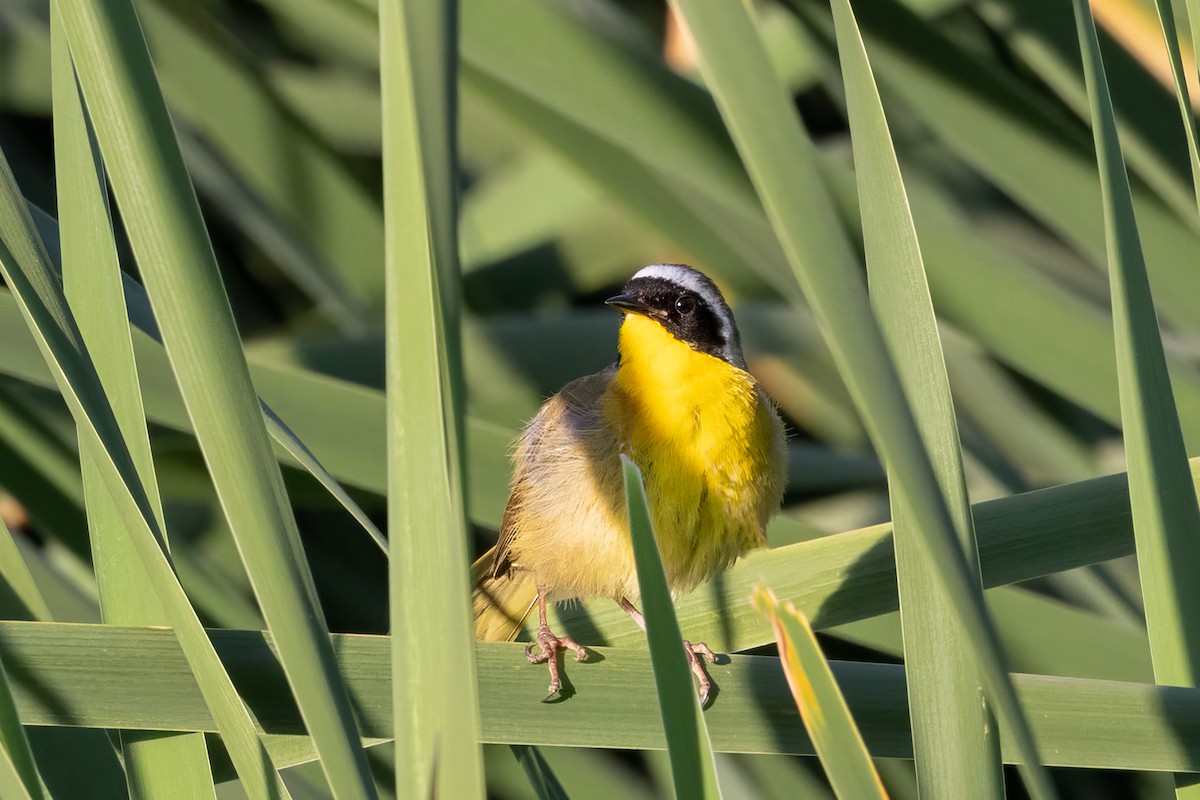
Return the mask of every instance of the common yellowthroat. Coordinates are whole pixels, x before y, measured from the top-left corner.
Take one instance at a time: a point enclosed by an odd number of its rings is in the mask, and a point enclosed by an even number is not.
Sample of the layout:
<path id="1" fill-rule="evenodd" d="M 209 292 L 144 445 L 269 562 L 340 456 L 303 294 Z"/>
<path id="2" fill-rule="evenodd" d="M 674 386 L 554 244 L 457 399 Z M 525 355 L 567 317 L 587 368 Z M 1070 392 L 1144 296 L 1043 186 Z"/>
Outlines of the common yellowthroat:
<path id="1" fill-rule="evenodd" d="M 734 317 L 717 286 L 701 272 L 683 265 L 651 265 L 637 272 L 607 304 L 623 311 L 616 362 L 598 373 L 574 380 L 545 402 L 523 432 L 515 448 L 512 487 L 496 546 L 476 563 L 473 605 L 477 639 L 512 640 L 536 603 L 539 616 L 536 645 L 525 648 L 529 662 L 550 664 L 550 700 L 562 689 L 556 655 L 564 647 L 585 661 L 587 650 L 569 638 L 555 635 L 547 625 L 546 602 L 593 597 L 611 597 L 645 630 L 644 618 L 629 599 L 639 596 L 619 454 L 626 453 L 641 468 L 664 569 L 673 594 L 690 590 L 749 549 L 765 545 L 765 525 L 781 502 L 786 476 L 786 444 L 783 424 L 771 400 L 747 370 Z M 701 659 L 714 657 L 708 645 L 685 643 L 689 663 L 698 680 L 702 705 L 707 704 L 712 686 Z"/>

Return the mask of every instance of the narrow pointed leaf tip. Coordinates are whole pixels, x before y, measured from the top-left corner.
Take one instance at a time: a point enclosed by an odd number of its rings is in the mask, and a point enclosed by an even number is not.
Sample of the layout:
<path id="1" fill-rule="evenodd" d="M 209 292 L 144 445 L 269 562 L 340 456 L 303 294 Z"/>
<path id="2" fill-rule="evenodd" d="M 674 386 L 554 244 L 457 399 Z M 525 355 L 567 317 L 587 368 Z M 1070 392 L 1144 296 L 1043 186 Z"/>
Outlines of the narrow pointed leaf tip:
<path id="1" fill-rule="evenodd" d="M 806 729 L 838 798 L 887 798 L 887 794 L 871 760 L 863 740 L 806 617 L 790 603 L 781 604 L 769 589 L 759 586 L 753 593 L 754 607 L 771 621 L 778 643 L 780 659 L 790 689 Z"/>

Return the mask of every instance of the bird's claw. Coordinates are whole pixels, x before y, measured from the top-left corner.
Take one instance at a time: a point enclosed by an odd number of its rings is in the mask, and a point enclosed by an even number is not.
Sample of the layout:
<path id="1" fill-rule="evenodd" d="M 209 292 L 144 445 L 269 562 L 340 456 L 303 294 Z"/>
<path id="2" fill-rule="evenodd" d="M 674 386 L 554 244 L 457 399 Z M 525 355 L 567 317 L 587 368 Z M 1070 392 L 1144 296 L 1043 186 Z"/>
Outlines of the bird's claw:
<path id="1" fill-rule="evenodd" d="M 716 663 L 716 655 L 707 644 L 702 642 L 694 644 L 686 639 L 683 643 L 689 666 L 699 683 L 698 690 L 700 704 L 702 709 L 707 708 L 713 697 L 716 688 L 704 667 L 705 660 Z"/>
<path id="2" fill-rule="evenodd" d="M 576 662 L 584 662 L 588 656 L 587 650 L 568 637 L 558 637 L 549 630 L 548 626 L 543 625 L 538 628 L 536 641 L 542 652 L 534 653 L 532 643 L 526 646 L 525 653 L 527 660 L 532 664 L 548 663 L 551 680 L 548 689 L 548 695 L 542 702 L 550 702 L 561 697 L 562 684 L 556 657 L 558 651 L 565 648 L 574 652 Z"/>

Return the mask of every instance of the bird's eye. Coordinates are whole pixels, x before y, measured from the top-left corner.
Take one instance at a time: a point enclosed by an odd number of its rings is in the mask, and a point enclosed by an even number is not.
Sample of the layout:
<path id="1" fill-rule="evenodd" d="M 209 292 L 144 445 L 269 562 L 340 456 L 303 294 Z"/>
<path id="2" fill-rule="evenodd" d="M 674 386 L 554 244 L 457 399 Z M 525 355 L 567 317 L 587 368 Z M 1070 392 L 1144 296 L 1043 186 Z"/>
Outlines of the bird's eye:
<path id="1" fill-rule="evenodd" d="M 691 314 L 695 309 L 697 304 L 696 300 L 693 296 L 684 294 L 677 298 L 675 302 L 675 308 L 677 312 L 684 315 Z"/>

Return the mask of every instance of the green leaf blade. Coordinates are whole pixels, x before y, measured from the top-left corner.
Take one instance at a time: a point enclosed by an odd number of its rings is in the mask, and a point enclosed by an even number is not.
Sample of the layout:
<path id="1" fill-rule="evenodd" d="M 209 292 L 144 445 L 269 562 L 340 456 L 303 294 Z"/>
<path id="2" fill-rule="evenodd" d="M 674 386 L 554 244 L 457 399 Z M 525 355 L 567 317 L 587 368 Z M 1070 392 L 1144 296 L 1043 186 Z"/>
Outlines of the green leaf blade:
<path id="1" fill-rule="evenodd" d="M 1078 34 L 1091 105 L 1094 137 L 1103 199 L 1124 439 L 1129 467 L 1130 497 L 1147 625 L 1156 682 L 1195 687 L 1200 679 L 1200 588 L 1192 578 L 1200 568 L 1200 509 L 1192 482 L 1150 286 L 1095 27 L 1088 5 L 1074 2 Z M 1177 792 L 1180 797 L 1200 797 L 1200 786 L 1179 782 Z"/>
<path id="2" fill-rule="evenodd" d="M 769 590 L 761 588 L 755 592 L 754 601 L 760 613 L 769 618 L 774 628 L 781 662 L 793 698 L 835 793 L 840 797 L 886 800 L 887 795 L 852 716 L 807 619 L 790 604 L 781 604 Z"/>
<path id="3" fill-rule="evenodd" d="M 161 548 L 162 534 L 132 459 L 69 308 L 6 160 L 0 155 L 0 269 L 43 358 L 103 476 L 108 493 L 115 502 L 143 564 L 145 578 L 151 582 L 169 618 L 196 681 L 218 724 L 248 794 L 255 798 L 289 797 L 262 747 L 253 720 L 224 669 Z"/>
<path id="4" fill-rule="evenodd" d="M 117 420 L 160 527 L 164 520 L 145 421 L 121 279 L 99 158 L 86 118 L 57 7 L 53 9 L 51 26 L 55 139 L 64 288 L 102 384 L 111 399 Z M 100 473 L 88 442 L 80 437 L 81 462 L 94 565 L 105 621 L 120 624 L 170 624 L 154 589 L 141 580 L 141 561 Z M 172 796 L 192 798 L 216 798 L 203 735 L 185 733 L 173 738 L 126 731 L 121 738 L 126 773 L 135 797 Z"/>
<path id="5" fill-rule="evenodd" d="M 0 753 L 6 761 L 4 768 L 6 784 L 15 789 L 13 777 L 19 778 L 19 790 L 32 800 L 42 800 L 46 795 L 40 775 L 13 696 L 8 676 L 3 664 L 0 662 Z"/>
<path id="6" fill-rule="evenodd" d="M 50 621 L 52 616 L 45 598 L 20 550 L 11 532 L 0 518 L 0 579 L 16 596 L 25 613 L 22 617 L 40 621 Z"/>
<path id="7" fill-rule="evenodd" d="M 1200 213 L 1200 145 L 1194 113 L 1192 108 L 1173 7 L 1170 0 L 1155 0 L 1155 6 L 1162 32 L 1179 110 L 1186 138 L 1198 213 Z M 1193 0 L 1189 0 L 1190 12 L 1198 10 Z M 1113 113 L 1115 127 L 1115 110 Z"/>
<path id="8" fill-rule="evenodd" d="M 1085 7 L 1076 4 L 1077 23 L 1093 107 L 1095 137 L 1104 197 L 1106 227 L 1109 233 L 1110 269 L 1118 370 L 1130 480 L 1130 495 L 1156 676 L 1160 681 L 1180 685 L 1196 685 L 1200 672 L 1200 586 L 1183 576 L 1200 567 L 1200 545 L 1195 536 L 1200 527 L 1200 512 L 1186 454 L 1138 234 L 1093 23 Z"/>
<path id="9" fill-rule="evenodd" d="M 65 27 L 102 152 L 109 154 L 110 179 L 162 333 L 169 358 L 209 470 L 267 624 L 277 637 L 285 672 L 322 755 L 321 763 L 333 788 L 349 797 L 374 798 L 374 786 L 358 737 L 353 713 L 336 668 L 325 622 L 302 549 L 294 517 L 267 434 L 215 258 L 148 55 L 137 17 L 129 0 L 106 0 L 63 7 Z"/>
<path id="10" fill-rule="evenodd" d="M 962 46 L 898 0 L 881 0 L 858 7 L 858 22 L 871 49 L 885 91 L 902 99 L 948 148 L 1098 264 L 1104 260 L 1105 230 L 1098 212 L 1098 185 L 1084 137 L 1065 123 L 1060 110 L 1049 105 L 1034 92 Z M 1195 226 L 1185 222 L 1139 186 L 1133 194 L 1143 225 L 1152 280 L 1159 289 L 1165 317 L 1194 334 L 1198 326 L 1191 298 L 1200 294 L 1200 275 L 1176 256 L 1200 245 Z M 824 41 L 831 39 L 820 3 L 810 0 L 787 0 L 789 4 Z"/>
<path id="11" fill-rule="evenodd" d="M 171 631 L 156 629 L 0 621 L 0 646 L 9 658 L 12 687 L 22 719 L 29 725 L 212 731 L 216 728 Z M 520 643 L 477 643 L 484 741 L 502 744 L 526 744 L 535 737 L 542 746 L 660 749 L 666 748 L 650 657 L 645 648 L 595 648 L 604 659 L 595 668 L 576 671 L 572 678 L 579 690 L 570 703 L 549 705 L 528 701 L 545 690 L 545 671 L 517 667 L 524 649 Z M 1200 763 L 1200 690 L 1140 683 L 1018 674 L 1015 681 L 1051 763 L 1056 766 L 1155 771 L 1195 771 Z M 710 669 L 723 694 L 705 713 L 716 752 L 814 754 L 776 657 L 734 655 Z M 873 757 L 912 758 L 912 746 L 903 668 L 897 665 L 834 661 L 830 666 Z M 211 634 L 227 668 L 240 685 L 253 687 L 246 695 L 282 756 L 312 760 L 294 745 L 303 737 L 303 722 L 287 698 L 269 636 L 259 631 L 219 630 Z M 374 740 L 394 736 L 387 637 L 337 634 L 334 641 L 366 734 Z M 1004 742 L 1005 763 L 1020 763 L 1014 745 Z M 91 679 L 85 687 L 75 677 L 83 669 Z"/>
<path id="12" fill-rule="evenodd" d="M 1036 747 L 1004 666 L 999 641 L 965 559 L 907 402 L 898 402 L 905 394 L 867 304 L 853 253 L 825 194 L 809 141 L 762 48 L 746 8 L 739 4 L 708 5 L 695 0 L 675 0 L 672 4 L 686 23 L 696 41 L 704 74 L 806 298 L 810 302 L 844 380 L 882 456 L 896 476 L 900 499 L 914 513 L 924 551 L 953 607 L 960 634 L 970 639 L 1000 719 L 1024 751 L 1025 773 L 1034 797 L 1055 796 L 1048 778 L 1039 766 Z"/>
<path id="13" fill-rule="evenodd" d="M 676 797 L 717 798 L 721 797 L 706 724 L 696 695 L 683 649 L 684 645 L 660 556 L 640 470 L 626 455 L 620 454 L 631 535 L 659 706 L 670 758 Z"/>
<path id="14" fill-rule="evenodd" d="M 834 0 L 832 5 L 852 137 L 871 300 L 911 404 L 973 580 L 980 583 L 974 528 L 966 487 L 954 407 L 919 243 L 887 122 L 863 41 L 848 0 Z M 917 519 L 893 490 L 893 534 L 918 783 L 926 798 L 1004 798 L 1004 780 L 994 717 L 981 690 L 980 674 L 972 649 L 959 638 L 945 598 L 919 545 Z"/>
<path id="15" fill-rule="evenodd" d="M 511 749 L 514 756 L 519 763 L 538 799 L 539 800 L 570 800 L 560 781 L 538 747 L 526 745 L 513 745 Z"/>
<path id="16" fill-rule="evenodd" d="M 391 549 L 389 581 L 394 681 L 392 700 L 396 717 L 407 719 L 406 736 L 396 738 L 396 793 L 402 797 L 482 797 L 484 789 L 467 580 L 467 529 L 462 481 L 462 417 L 458 358 L 458 270 L 455 204 L 453 199 L 454 3 L 447 1 L 423 4 L 386 0 L 380 3 L 380 57 L 383 94 L 387 373 L 388 512 Z"/>

